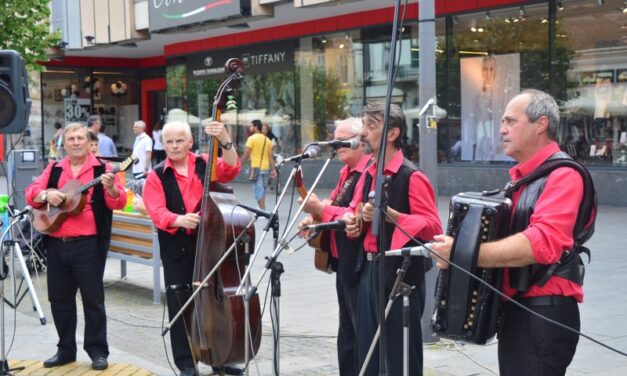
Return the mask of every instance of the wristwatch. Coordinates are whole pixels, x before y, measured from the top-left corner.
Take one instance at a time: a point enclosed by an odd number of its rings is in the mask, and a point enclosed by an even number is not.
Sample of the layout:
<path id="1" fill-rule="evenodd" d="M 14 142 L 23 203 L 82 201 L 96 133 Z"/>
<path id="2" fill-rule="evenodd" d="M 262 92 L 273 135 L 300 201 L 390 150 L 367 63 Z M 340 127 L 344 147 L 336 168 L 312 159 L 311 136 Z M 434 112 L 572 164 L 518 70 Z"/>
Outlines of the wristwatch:
<path id="1" fill-rule="evenodd" d="M 47 202 L 47 190 L 43 190 L 41 193 L 40 197 L 42 202 Z"/>
<path id="2" fill-rule="evenodd" d="M 226 150 L 228 150 L 232 148 L 233 144 L 232 142 L 228 142 L 225 144 L 220 143 L 220 147 L 221 147 Z"/>

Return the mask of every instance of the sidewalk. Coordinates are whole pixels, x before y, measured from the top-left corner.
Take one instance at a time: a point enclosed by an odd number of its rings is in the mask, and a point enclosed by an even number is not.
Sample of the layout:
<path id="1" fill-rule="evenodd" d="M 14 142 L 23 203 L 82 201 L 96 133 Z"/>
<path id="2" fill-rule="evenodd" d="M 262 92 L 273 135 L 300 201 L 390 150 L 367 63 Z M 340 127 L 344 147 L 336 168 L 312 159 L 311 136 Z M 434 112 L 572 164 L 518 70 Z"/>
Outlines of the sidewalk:
<path id="1" fill-rule="evenodd" d="M 280 347 L 279 367 L 281 375 L 338 375 L 335 341 L 337 327 L 337 307 L 335 289 L 335 277 L 313 269 L 313 253 L 306 247 L 292 254 L 282 253 L 278 259 L 284 266 L 280 304 Z M 128 263 L 128 278 L 120 281 L 119 260 L 108 260 L 105 275 L 110 353 L 109 361 L 113 364 L 128 363 L 160 375 L 174 375 L 165 358 L 164 341 L 160 335 L 164 306 L 152 304 L 151 279 L 151 268 Z M 627 301 L 620 287 L 627 285 L 627 258 L 623 253 L 627 246 L 623 233 L 627 219 L 627 208 L 600 207 L 596 232 L 589 245 L 593 254 L 592 261 L 587 267 L 585 291 L 586 301 L 581 307 L 583 332 L 623 351 L 627 351 L 627 317 Z M 38 296 L 49 324 L 41 325 L 37 313 L 32 310 L 29 297 L 25 298 L 15 312 L 5 305 L 5 339 L 7 348 L 13 343 L 7 358 L 11 360 L 43 360 L 54 354 L 57 337 L 50 313 L 45 290 L 45 275 L 33 276 Z M 424 353 L 425 375 L 492 375 L 498 373 L 496 343 L 485 346 L 452 344 L 448 341 L 426 346 Z M 582 338 L 574 361 L 567 375 L 627 375 L 627 359 L 600 346 Z M 250 369 L 250 375 L 272 375 L 273 346 L 268 297 L 263 317 L 263 334 L 260 351 Z M 263 273 L 264 258 L 273 252 L 271 232 L 265 239 L 252 268 L 252 281 L 256 283 Z M 243 204 L 255 206 L 249 184 L 233 184 L 236 194 Z M 289 203 L 284 202 L 279 210 L 281 230 L 291 221 L 298 206 L 294 201 L 292 217 L 288 217 Z M 439 210 L 444 224 L 448 213 L 448 197 L 439 197 Z M 263 310 L 269 272 L 264 278 L 258 290 Z M 79 307 L 78 348 L 82 347 L 83 316 Z M 257 225 L 257 242 L 261 237 L 266 219 L 260 219 Z M 78 361 L 89 362 L 86 352 L 78 350 Z M 269 208 L 275 203 L 273 191 L 267 199 Z M 11 283 L 7 278 L 5 294 L 10 297 Z M 303 241 L 295 240 L 289 243 L 292 248 L 297 248 Z M 328 196 L 329 190 L 318 192 L 320 197 Z M 210 374 L 210 369 L 202 368 L 203 375 Z M 169 338 L 165 338 L 169 354 Z"/>

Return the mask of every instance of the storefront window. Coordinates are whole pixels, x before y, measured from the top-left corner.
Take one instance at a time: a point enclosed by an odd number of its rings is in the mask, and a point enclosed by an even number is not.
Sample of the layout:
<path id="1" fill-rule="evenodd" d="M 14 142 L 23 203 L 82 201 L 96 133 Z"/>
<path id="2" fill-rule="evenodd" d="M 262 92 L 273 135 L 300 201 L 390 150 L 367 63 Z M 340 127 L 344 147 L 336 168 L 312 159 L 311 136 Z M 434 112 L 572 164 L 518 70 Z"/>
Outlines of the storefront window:
<path id="1" fill-rule="evenodd" d="M 555 38 L 571 52 L 570 68 L 564 84 L 568 87 L 566 94 L 560 98 L 562 102 L 561 146 L 572 156 L 590 165 L 604 165 L 627 166 L 627 32 L 625 24 L 626 15 L 622 12 L 623 0 L 607 0 L 600 5 L 596 2 L 576 1 L 565 3 L 563 9 L 557 12 L 557 20 L 560 26 Z"/>
<path id="2" fill-rule="evenodd" d="M 123 69 L 51 68 L 42 73 L 43 113 L 43 138 L 45 151 L 44 155 L 50 156 L 51 141 L 56 131 L 56 124 L 65 125 L 76 122 L 86 124 L 88 117 L 93 114 L 97 114 L 101 116 L 106 134 L 112 137 L 121 155 L 129 153 L 133 143 L 132 122 L 139 119 L 139 83 L 136 70 Z M 58 156 L 63 156 L 63 151 L 59 150 Z"/>
<path id="3" fill-rule="evenodd" d="M 548 15 L 548 6 L 541 4 L 455 16 L 451 16 L 447 22 L 448 35 L 443 53 L 437 61 L 446 63 L 447 86 L 444 90 L 458 90 L 459 97 L 454 93 L 447 93 L 449 112 L 447 122 L 447 140 L 440 138 L 438 147 L 440 154 L 448 157 L 439 159 L 490 162 L 512 160 L 503 153 L 499 135 L 500 120 L 508 101 L 520 92 L 521 88 L 534 88 L 548 91 L 549 86 Z"/>
<path id="4" fill-rule="evenodd" d="M 360 38 L 359 31 L 350 31 L 313 37 L 302 38 L 297 60 L 298 91 L 300 98 L 301 127 L 300 125 L 301 145 L 304 146 L 314 141 L 333 139 L 334 121 L 351 116 L 359 116 L 363 105 L 363 70 L 364 50 Z M 321 155 L 326 156 L 328 151 L 324 150 Z"/>

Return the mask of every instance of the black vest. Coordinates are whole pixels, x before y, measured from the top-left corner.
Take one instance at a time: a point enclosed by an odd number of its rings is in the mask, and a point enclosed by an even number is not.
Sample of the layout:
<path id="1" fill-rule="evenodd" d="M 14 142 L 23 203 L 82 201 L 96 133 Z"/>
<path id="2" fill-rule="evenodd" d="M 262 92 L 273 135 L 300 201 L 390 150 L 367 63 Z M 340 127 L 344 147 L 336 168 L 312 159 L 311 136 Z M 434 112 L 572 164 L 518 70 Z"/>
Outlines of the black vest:
<path id="1" fill-rule="evenodd" d="M 90 204 L 92 208 L 97 230 L 98 242 L 99 250 L 105 254 L 108 252 L 110 244 L 111 234 L 112 217 L 113 211 L 106 206 L 104 196 L 104 190 L 102 184 L 96 184 L 93 188 Z M 58 189 L 58 183 L 63 169 L 55 163 L 51 170 L 48 183 L 47 188 L 52 189 Z M 101 165 L 93 167 L 94 175 L 94 179 L 105 173 L 106 169 L 105 165 L 101 161 Z M 119 194 L 123 194 L 123 192 L 119 192 Z"/>
<path id="2" fill-rule="evenodd" d="M 584 185 L 584 193 L 573 232 L 574 245 L 573 249 L 565 252 L 559 262 L 551 265 L 534 264 L 524 267 L 510 268 L 510 287 L 514 288 L 523 293 L 527 292 L 530 287 L 535 284 L 542 286 L 553 276 L 558 276 L 582 285 L 585 271 L 580 255 L 581 251 L 590 255 L 588 249 L 581 245 L 590 238 L 594 230 L 594 216 L 596 212 L 596 196 L 591 178 L 584 167 L 575 168 L 581 174 Z M 528 226 L 535 209 L 535 204 L 543 192 L 550 172 L 559 167 L 558 165 L 546 169 L 546 173 L 542 174 L 538 170 L 544 168 L 550 162 L 558 162 L 558 160 L 566 160 L 574 164 L 576 163 L 565 152 L 558 152 L 553 155 L 542 165 L 529 175 L 539 173 L 538 179 L 531 176 L 524 177 L 531 180 L 523 187 L 512 218 L 511 229 L 512 234 L 524 231 Z M 508 194 L 514 193 L 511 189 Z M 593 223 L 589 224 L 591 218 Z"/>
<path id="3" fill-rule="evenodd" d="M 412 174 L 419 170 L 410 160 L 404 159 L 403 163 L 395 175 L 387 178 L 384 187 L 385 198 L 388 206 L 400 213 L 409 214 L 409 199 L 410 179 Z M 431 260 L 423 257 L 416 256 L 412 256 L 410 265 L 405 275 L 404 281 L 410 285 L 417 286 L 423 286 L 425 273 L 432 265 Z M 385 261 L 385 277 L 386 288 L 391 288 L 396 276 L 396 272 L 402 264 L 402 257 L 387 257 Z M 395 224 L 387 222 L 383 216 L 382 219 L 385 225 L 386 250 L 389 250 L 392 240 L 392 236 L 395 228 Z M 367 202 L 373 179 L 369 173 L 365 173 L 364 181 L 363 202 Z M 402 246 L 407 246 L 411 244 L 411 240 Z M 363 254 L 363 241 L 361 248 Z"/>
<path id="4" fill-rule="evenodd" d="M 179 228 L 173 236 L 168 232 L 158 229 L 158 237 L 162 253 L 175 260 L 181 257 L 184 252 L 195 252 L 196 234 L 186 235 L 186 228 Z M 160 163 L 154 167 L 154 171 L 161 180 L 165 196 L 166 206 L 170 212 L 182 215 L 186 214 L 184 202 L 173 171 L 172 169 L 164 169 L 165 160 Z M 206 161 L 200 156 L 196 156 L 195 171 L 203 185 L 204 183 Z"/>
<path id="5" fill-rule="evenodd" d="M 360 252 L 362 251 L 359 245 L 363 240 L 354 240 L 347 237 L 345 231 L 334 231 L 334 236 L 338 251 L 338 259 L 336 269 L 338 279 L 344 283 L 351 284 L 356 284 L 359 280 L 359 273 L 361 270 L 361 265 L 358 261 Z M 348 207 L 353 198 L 356 185 L 362 173 L 360 172 L 354 172 L 355 178 L 347 188 L 345 193 L 335 205 L 341 207 Z"/>

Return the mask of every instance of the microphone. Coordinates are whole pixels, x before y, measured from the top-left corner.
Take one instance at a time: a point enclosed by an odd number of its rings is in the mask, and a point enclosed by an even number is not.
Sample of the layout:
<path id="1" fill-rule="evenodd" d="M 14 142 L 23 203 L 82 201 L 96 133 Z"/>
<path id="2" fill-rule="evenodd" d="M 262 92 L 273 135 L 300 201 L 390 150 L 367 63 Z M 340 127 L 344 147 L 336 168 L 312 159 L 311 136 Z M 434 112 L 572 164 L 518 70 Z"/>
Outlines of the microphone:
<path id="1" fill-rule="evenodd" d="M 191 289 L 189 284 L 172 284 L 174 285 L 169 285 L 168 288 L 172 291 L 182 291 Z"/>
<path id="2" fill-rule="evenodd" d="M 261 216 L 265 218 L 269 218 L 272 217 L 272 213 L 270 213 L 266 211 L 254 208 L 241 204 L 240 204 L 235 205 L 241 207 L 244 209 L 251 212 L 256 214 L 257 216 Z"/>
<path id="3" fill-rule="evenodd" d="M 343 220 L 336 220 L 334 221 L 309 225 L 306 226 L 307 229 L 316 232 L 327 230 L 344 230 L 346 227 L 346 222 Z"/>
<path id="4" fill-rule="evenodd" d="M 425 243 L 423 246 L 407 247 L 395 250 L 390 250 L 385 252 L 385 256 L 416 256 L 431 257 L 431 253 L 430 248 L 432 245 L 432 243 Z"/>
<path id="5" fill-rule="evenodd" d="M 345 148 L 356 149 L 360 146 L 358 141 L 354 139 L 349 139 L 351 140 L 337 140 L 318 142 L 313 143 L 313 144 L 321 146 L 330 146 L 335 149 L 341 148 Z"/>
<path id="6" fill-rule="evenodd" d="M 304 154 L 299 154 L 285 159 L 280 163 L 283 164 L 289 162 L 299 162 L 303 159 L 307 159 L 314 158 L 316 157 L 318 153 L 317 149 L 313 149 L 309 148 Z"/>
<path id="7" fill-rule="evenodd" d="M 32 212 L 33 208 L 31 206 L 27 205 L 23 210 L 12 216 L 10 217 L 14 219 L 19 219 L 24 217 L 28 215 Z"/>

